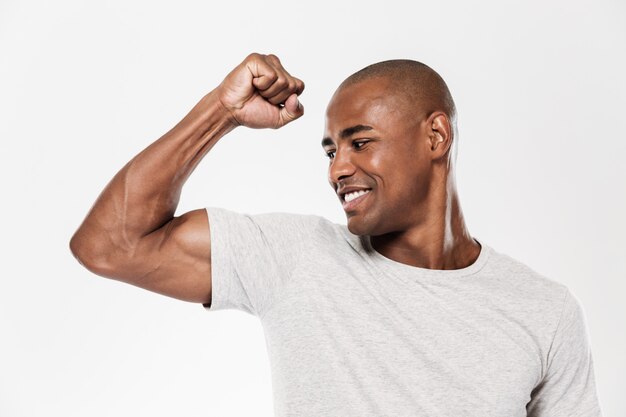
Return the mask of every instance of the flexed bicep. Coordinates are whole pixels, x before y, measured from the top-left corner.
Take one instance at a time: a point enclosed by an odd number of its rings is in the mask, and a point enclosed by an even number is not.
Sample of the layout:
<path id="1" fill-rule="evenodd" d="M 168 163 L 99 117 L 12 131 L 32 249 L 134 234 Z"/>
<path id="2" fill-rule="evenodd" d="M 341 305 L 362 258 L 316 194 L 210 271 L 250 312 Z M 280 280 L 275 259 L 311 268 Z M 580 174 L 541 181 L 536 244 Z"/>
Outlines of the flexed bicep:
<path id="1" fill-rule="evenodd" d="M 158 229 L 141 238 L 132 253 L 126 254 L 123 259 L 116 259 L 109 268 L 105 265 L 95 268 L 94 273 L 128 283 L 151 291 L 182 300 L 208 304 L 211 300 L 211 255 L 209 222 L 206 210 L 198 209 L 173 218 Z"/>

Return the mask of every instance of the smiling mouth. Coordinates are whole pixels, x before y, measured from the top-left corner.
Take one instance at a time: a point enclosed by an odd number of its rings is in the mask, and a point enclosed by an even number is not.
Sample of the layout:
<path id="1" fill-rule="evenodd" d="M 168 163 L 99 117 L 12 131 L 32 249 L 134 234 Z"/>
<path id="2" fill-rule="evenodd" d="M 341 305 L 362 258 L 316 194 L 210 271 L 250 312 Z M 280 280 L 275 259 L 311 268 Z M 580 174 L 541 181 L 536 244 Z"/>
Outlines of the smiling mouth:
<path id="1" fill-rule="evenodd" d="M 349 203 L 350 202 L 368 193 L 372 189 L 368 189 L 364 190 L 359 190 L 354 192 L 346 193 L 343 198 L 344 201 Z"/>
<path id="2" fill-rule="evenodd" d="M 371 191 L 371 189 L 367 189 L 348 193 L 345 194 L 342 199 L 342 205 L 345 211 L 354 209 L 357 205 L 361 203 Z"/>

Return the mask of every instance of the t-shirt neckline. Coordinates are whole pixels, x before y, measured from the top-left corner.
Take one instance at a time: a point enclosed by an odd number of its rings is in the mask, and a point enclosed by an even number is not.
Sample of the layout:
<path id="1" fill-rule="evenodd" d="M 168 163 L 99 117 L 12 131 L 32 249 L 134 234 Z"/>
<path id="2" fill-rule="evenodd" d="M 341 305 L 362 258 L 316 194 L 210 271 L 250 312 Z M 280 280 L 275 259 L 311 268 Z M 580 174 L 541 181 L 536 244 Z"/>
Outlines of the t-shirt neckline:
<path id="1" fill-rule="evenodd" d="M 386 257 L 375 250 L 371 244 L 370 236 L 361 236 L 362 249 L 375 266 L 379 267 L 390 273 L 410 277 L 416 277 L 422 279 L 441 279 L 465 277 L 473 274 L 482 269 L 487 262 L 493 249 L 474 236 L 473 239 L 482 247 L 476 260 L 472 264 L 460 269 L 448 270 L 431 269 L 413 266 L 398 262 Z"/>

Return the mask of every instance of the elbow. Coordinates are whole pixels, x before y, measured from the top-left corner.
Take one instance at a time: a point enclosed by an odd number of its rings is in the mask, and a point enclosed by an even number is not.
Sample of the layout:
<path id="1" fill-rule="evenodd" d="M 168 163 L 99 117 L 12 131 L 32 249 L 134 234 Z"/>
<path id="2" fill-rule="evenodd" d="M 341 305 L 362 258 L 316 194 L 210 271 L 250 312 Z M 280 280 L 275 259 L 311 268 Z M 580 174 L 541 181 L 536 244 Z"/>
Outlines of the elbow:
<path id="1" fill-rule="evenodd" d="M 102 250 L 102 247 L 96 242 L 85 240 L 78 231 L 74 234 L 70 240 L 69 245 L 70 250 L 75 259 L 86 269 L 95 274 L 105 276 L 110 269 L 107 265 L 107 261 L 101 254 L 107 252 Z"/>
<path id="2" fill-rule="evenodd" d="M 84 246 L 80 244 L 80 240 L 78 237 L 78 232 L 71 237 L 69 244 L 70 251 L 74 257 L 82 266 L 86 266 L 86 255 L 84 251 Z"/>

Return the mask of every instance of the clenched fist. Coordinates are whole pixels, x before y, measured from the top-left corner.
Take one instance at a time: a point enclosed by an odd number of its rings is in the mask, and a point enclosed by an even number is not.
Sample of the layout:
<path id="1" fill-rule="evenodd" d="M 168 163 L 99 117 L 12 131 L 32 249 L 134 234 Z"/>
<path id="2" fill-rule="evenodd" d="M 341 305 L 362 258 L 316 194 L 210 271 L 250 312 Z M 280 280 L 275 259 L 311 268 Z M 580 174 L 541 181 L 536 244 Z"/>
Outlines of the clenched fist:
<path id="1" fill-rule="evenodd" d="M 241 125 L 253 128 L 279 128 L 303 115 L 304 109 L 298 98 L 304 89 L 304 84 L 301 80 L 290 75 L 283 67 L 277 56 L 271 54 L 267 55 L 251 53 L 243 62 L 230 72 L 216 90 L 217 95 L 221 103 L 230 114 L 235 125 Z"/>

